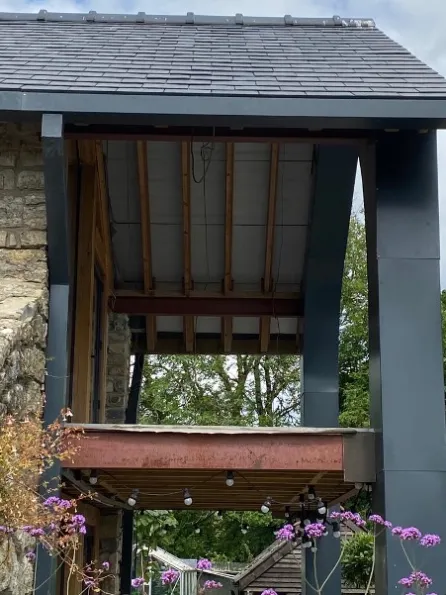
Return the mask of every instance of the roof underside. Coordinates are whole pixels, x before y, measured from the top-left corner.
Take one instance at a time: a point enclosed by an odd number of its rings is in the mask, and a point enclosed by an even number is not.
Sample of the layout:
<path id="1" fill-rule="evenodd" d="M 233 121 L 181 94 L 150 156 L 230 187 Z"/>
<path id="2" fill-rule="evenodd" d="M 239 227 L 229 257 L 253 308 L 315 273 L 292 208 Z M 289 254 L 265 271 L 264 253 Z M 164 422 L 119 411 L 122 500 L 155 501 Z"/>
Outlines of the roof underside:
<path id="1" fill-rule="evenodd" d="M 151 17 L 144 15 L 89 15 L 51 14 L 43 12 L 39 15 L 0 14 L 0 90 L 130 93 L 135 94 L 165 94 L 289 97 L 319 97 L 446 98 L 446 81 L 375 27 L 371 20 L 345 20 L 338 17 L 327 19 L 263 19 L 236 17 Z"/>
<path id="2" fill-rule="evenodd" d="M 134 351 L 226 353 L 297 353 L 299 348 L 301 288 L 304 269 L 312 191 L 313 145 L 304 143 L 222 142 L 155 141 L 151 142 L 108 141 L 104 145 L 107 168 L 115 274 L 116 298 L 111 305 L 114 310 L 130 314 L 134 338 Z M 162 302 L 149 324 L 141 309 L 132 309 L 136 296 L 158 296 Z M 184 309 L 185 297 L 204 298 L 192 316 Z M 266 307 L 264 317 L 256 308 Z"/>

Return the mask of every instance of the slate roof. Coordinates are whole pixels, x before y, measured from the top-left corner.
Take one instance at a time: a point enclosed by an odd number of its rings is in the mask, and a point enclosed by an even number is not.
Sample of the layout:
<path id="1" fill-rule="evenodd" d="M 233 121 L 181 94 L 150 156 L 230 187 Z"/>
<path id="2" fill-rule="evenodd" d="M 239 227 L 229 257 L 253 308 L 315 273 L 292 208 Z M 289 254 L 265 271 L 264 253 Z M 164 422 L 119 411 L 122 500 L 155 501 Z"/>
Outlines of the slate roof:
<path id="1" fill-rule="evenodd" d="M 321 97 L 446 98 L 446 80 L 377 29 L 372 20 L 345 20 L 338 17 L 327 19 L 298 19 L 291 17 L 269 19 L 236 17 L 153 17 L 143 15 L 51 14 L 43 11 L 38 15 L 0 14 L 0 90 L 32 91 L 115 92 L 121 93 L 298 97 Z"/>

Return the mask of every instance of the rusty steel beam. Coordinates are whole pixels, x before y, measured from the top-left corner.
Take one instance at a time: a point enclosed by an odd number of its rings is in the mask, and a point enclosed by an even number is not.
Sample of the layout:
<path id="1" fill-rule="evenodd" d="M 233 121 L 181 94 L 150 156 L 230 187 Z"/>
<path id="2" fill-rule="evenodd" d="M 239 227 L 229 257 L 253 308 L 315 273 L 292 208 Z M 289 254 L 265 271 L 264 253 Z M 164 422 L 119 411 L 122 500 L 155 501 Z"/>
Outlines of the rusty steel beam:
<path id="1" fill-rule="evenodd" d="M 237 298 L 227 296 L 207 298 L 203 297 L 158 297 L 139 295 L 141 296 L 113 296 L 110 300 L 110 309 L 116 313 L 139 315 L 178 316 L 211 316 L 218 317 L 227 316 L 250 317 L 268 316 L 277 317 L 299 317 L 303 315 L 302 299 L 273 297 Z"/>
<path id="2" fill-rule="evenodd" d="M 267 471 L 342 471 L 344 466 L 343 453 L 343 436 L 339 434 L 320 435 L 300 434 L 239 434 L 235 440 L 232 434 L 188 434 L 174 431 L 165 433 L 143 432 L 122 432 L 114 430 L 99 430 L 87 430 L 80 440 L 80 447 L 71 460 L 64 463 L 67 468 L 134 469 L 145 469 L 149 470 L 164 469 L 198 469 L 211 472 L 220 472 L 225 469 Z"/>

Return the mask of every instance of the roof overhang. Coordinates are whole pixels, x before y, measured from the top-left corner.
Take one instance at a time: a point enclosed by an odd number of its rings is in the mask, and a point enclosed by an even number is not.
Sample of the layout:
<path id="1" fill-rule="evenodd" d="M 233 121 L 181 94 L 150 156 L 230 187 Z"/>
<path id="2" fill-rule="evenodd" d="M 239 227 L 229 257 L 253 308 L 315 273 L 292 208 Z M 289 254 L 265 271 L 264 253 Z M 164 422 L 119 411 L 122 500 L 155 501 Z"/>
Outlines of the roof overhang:
<path id="1" fill-rule="evenodd" d="M 374 434 L 371 430 L 294 428 L 193 427 L 106 425 L 84 425 L 80 448 L 71 461 L 65 463 L 65 469 L 76 470 L 76 484 L 79 489 L 89 491 L 88 478 L 91 469 L 97 472 L 98 482 L 94 489 L 98 494 L 124 504 L 134 488 L 139 490 L 138 506 L 143 509 L 184 509 L 183 489 L 190 489 L 193 499 L 192 508 L 212 510 L 258 510 L 265 499 L 271 498 L 273 511 L 282 511 L 285 505 L 298 506 L 299 494 L 304 493 L 309 485 L 315 485 L 318 495 L 328 502 L 337 503 L 355 493 L 354 483 L 358 482 L 371 483 L 375 481 Z M 229 488 L 224 484 L 227 470 L 235 473 L 235 485 Z"/>
<path id="2" fill-rule="evenodd" d="M 392 128 L 446 128 L 446 99 L 374 98 L 324 98 L 228 96 L 176 95 L 137 95 L 126 93 L 78 93 L 2 91 L 0 95 L 0 112 L 2 119 L 9 119 L 38 116 L 47 112 L 64 114 L 66 122 L 83 124 L 98 123 L 108 124 L 133 123 L 141 125 L 238 126 L 254 128 L 266 126 L 278 128 L 329 129 L 364 129 L 379 130 Z"/>

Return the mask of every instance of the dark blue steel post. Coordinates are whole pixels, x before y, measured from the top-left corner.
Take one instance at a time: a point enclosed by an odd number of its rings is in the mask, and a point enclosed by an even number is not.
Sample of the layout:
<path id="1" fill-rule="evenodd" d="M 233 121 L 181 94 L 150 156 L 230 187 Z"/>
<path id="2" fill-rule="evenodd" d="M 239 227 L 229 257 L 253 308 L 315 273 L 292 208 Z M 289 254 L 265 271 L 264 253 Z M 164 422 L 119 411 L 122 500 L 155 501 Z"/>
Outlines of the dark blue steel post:
<path id="1" fill-rule="evenodd" d="M 377 453 L 377 482 L 374 504 L 375 511 L 382 514 L 397 525 L 414 526 L 425 532 L 441 533 L 443 544 L 423 554 L 422 568 L 434 579 L 433 593 L 446 593 L 446 516 L 443 512 L 446 489 L 445 415 L 440 302 L 438 188 L 437 175 L 437 150 L 435 133 L 400 132 L 381 134 L 376 145 L 376 155 L 371 148 L 363 163 L 364 189 L 368 240 L 371 402 L 372 425 L 378 430 Z M 398 541 L 383 533 L 377 547 L 376 592 L 383 595 L 397 592 L 397 581 L 411 572 Z"/>
<path id="2" fill-rule="evenodd" d="M 45 424 L 50 424 L 56 420 L 67 402 L 68 368 L 68 312 L 70 280 L 68 218 L 68 203 L 65 172 L 66 166 L 64 153 L 63 122 L 62 116 L 57 114 L 45 114 L 42 118 L 42 146 L 43 150 L 47 225 L 49 282 L 49 312 L 47 346 L 47 370 L 45 390 L 46 398 L 44 413 Z M 57 591 L 57 560 L 49 556 L 44 548 L 38 547 L 35 580 L 35 595 L 55 595 Z M 52 488 L 60 483 L 60 463 L 55 461 L 47 477 L 43 477 L 43 482 L 48 482 Z"/>
<path id="3" fill-rule="evenodd" d="M 301 374 L 302 386 L 302 425 L 310 427 L 337 427 L 339 411 L 339 372 L 338 359 L 340 302 L 344 262 L 358 157 L 358 150 L 352 146 L 323 146 L 318 149 L 315 156 L 315 179 L 314 198 L 304 285 L 304 338 Z M 322 584 L 336 564 L 340 554 L 340 543 L 330 535 L 320 541 L 315 574 L 313 553 L 307 549 L 305 566 L 307 579 L 311 585 Z M 323 595 L 338 595 L 341 591 L 341 575 L 339 566 L 326 584 Z M 311 587 L 307 587 L 307 592 L 312 592 Z"/>

